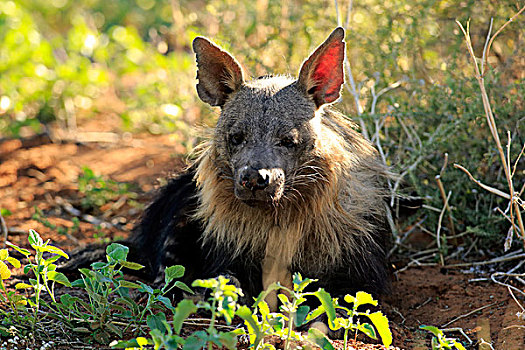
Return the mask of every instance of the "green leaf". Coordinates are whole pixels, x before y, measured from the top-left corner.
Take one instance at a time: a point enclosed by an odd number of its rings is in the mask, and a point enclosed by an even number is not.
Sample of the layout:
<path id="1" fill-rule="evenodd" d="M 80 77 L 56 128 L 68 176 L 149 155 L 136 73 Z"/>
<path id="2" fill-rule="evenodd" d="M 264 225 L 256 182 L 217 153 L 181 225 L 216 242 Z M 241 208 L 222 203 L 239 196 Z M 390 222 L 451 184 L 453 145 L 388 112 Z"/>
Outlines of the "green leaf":
<path id="1" fill-rule="evenodd" d="M 294 318 L 295 318 L 294 323 L 298 326 L 300 326 L 304 324 L 310 310 L 310 307 L 306 305 L 302 305 L 301 307 L 300 305 L 295 313 Z"/>
<path id="2" fill-rule="evenodd" d="M 250 343 L 252 344 L 254 349 L 258 349 L 258 344 L 263 340 L 264 334 L 261 330 L 258 324 L 257 319 L 252 312 L 248 306 L 242 305 L 236 310 L 236 315 L 243 319 L 248 330 L 249 335 L 250 339 Z"/>
<path id="3" fill-rule="evenodd" d="M 83 279 L 77 279 L 71 283 L 71 287 L 82 288 L 84 288 L 85 290 L 86 286 L 85 283 Z"/>
<path id="4" fill-rule="evenodd" d="M 193 313 L 197 312 L 197 308 L 193 301 L 188 299 L 183 299 L 185 300 L 180 301 L 177 306 L 173 318 L 173 327 L 176 334 L 179 334 L 183 324 L 183 321 L 187 318 Z"/>
<path id="5" fill-rule="evenodd" d="M 303 292 L 306 287 L 310 284 L 317 281 L 317 279 L 311 279 L 307 278 L 303 279 L 300 273 L 295 273 L 293 277 L 293 279 L 294 291 L 299 292 Z"/>
<path id="6" fill-rule="evenodd" d="M 44 261 L 44 264 L 47 266 L 57 261 L 61 256 L 59 255 L 53 255 L 53 256 L 49 258 Z"/>
<path id="7" fill-rule="evenodd" d="M 69 256 L 62 250 L 60 248 L 48 245 L 44 247 L 43 246 L 42 251 L 47 252 L 69 259 Z"/>
<path id="8" fill-rule="evenodd" d="M 267 289 L 261 292 L 255 301 L 253 305 L 254 308 L 258 307 L 261 302 L 265 302 L 264 301 L 268 295 L 269 294 L 273 291 L 276 291 L 280 289 L 281 288 L 280 284 L 276 283 L 272 283 L 271 285 L 267 287 Z"/>
<path id="9" fill-rule="evenodd" d="M 356 303 L 355 302 L 355 298 L 351 295 L 348 294 L 344 296 L 344 301 L 350 304 Z"/>
<path id="10" fill-rule="evenodd" d="M 154 293 L 154 289 L 151 287 L 147 285 L 140 281 L 137 281 L 137 282 L 140 286 L 139 291 L 142 292 L 150 294 L 152 294 Z"/>
<path id="11" fill-rule="evenodd" d="M 15 285 L 15 289 L 19 290 L 20 289 L 28 289 L 33 288 L 33 286 L 29 284 L 23 283 L 18 283 Z"/>
<path id="12" fill-rule="evenodd" d="M 221 344 L 228 349 L 236 349 L 237 341 L 237 335 L 231 332 L 227 332 L 225 333 L 219 333 L 219 339 Z"/>
<path id="13" fill-rule="evenodd" d="M 28 240 L 31 246 L 36 249 L 35 247 L 39 247 L 43 245 L 43 241 L 39 234 L 35 230 L 31 229 L 29 231 L 29 235 Z"/>
<path id="14" fill-rule="evenodd" d="M 21 264 L 19 260 L 15 258 L 11 257 L 7 257 L 6 261 L 8 261 L 12 266 L 16 268 L 20 268 L 21 266 Z"/>
<path id="15" fill-rule="evenodd" d="M 11 277 L 11 272 L 7 266 L 4 262 L 0 261 L 0 278 L 1 280 L 5 280 Z"/>
<path id="16" fill-rule="evenodd" d="M 65 295 L 60 296 L 60 302 L 65 306 L 68 308 L 72 306 L 74 302 L 72 296 L 68 294 L 63 294 Z"/>
<path id="17" fill-rule="evenodd" d="M 379 303 L 375 300 L 374 300 L 371 294 L 364 292 L 360 291 L 356 293 L 354 305 L 354 309 L 357 309 L 360 305 L 371 304 L 375 306 Z"/>
<path id="18" fill-rule="evenodd" d="M 122 331 L 116 326 L 112 323 L 109 322 L 105 324 L 105 327 L 115 334 L 119 337 L 122 338 L 123 336 Z"/>
<path id="19" fill-rule="evenodd" d="M 215 279 L 206 279 L 208 280 L 196 279 L 192 284 L 193 287 L 198 287 L 207 288 L 211 289 L 216 287 L 218 285 L 218 281 Z"/>
<path id="20" fill-rule="evenodd" d="M 183 282 L 181 281 L 176 281 L 174 284 L 176 287 L 186 292 L 191 294 L 195 294 L 194 291 Z"/>
<path id="21" fill-rule="evenodd" d="M 290 303 L 289 299 L 288 298 L 285 294 L 278 294 L 278 296 L 277 296 L 279 300 L 280 300 L 283 305 L 289 305 Z"/>
<path id="22" fill-rule="evenodd" d="M 429 331 L 430 332 L 436 336 L 438 337 L 443 336 L 444 336 L 443 332 L 438 328 L 434 326 L 421 325 L 419 328 L 425 330 Z"/>
<path id="23" fill-rule="evenodd" d="M 187 338 L 186 337 L 185 343 L 183 347 L 183 350 L 201 350 L 205 348 L 206 344 L 206 332 L 202 331 L 197 331 Z"/>
<path id="24" fill-rule="evenodd" d="M 105 262 L 95 262 L 90 265 L 93 270 L 101 270 L 109 266 L 110 266 L 110 264 Z"/>
<path id="25" fill-rule="evenodd" d="M 143 265 L 136 263 L 130 262 L 123 260 L 119 261 L 119 263 L 124 267 L 133 270 L 139 270 L 144 268 L 144 265 Z"/>
<path id="26" fill-rule="evenodd" d="M 319 330 L 314 328 L 310 328 L 308 331 L 308 339 L 320 347 L 321 349 L 326 350 L 335 350 L 333 346 L 329 340 L 324 333 Z"/>
<path id="27" fill-rule="evenodd" d="M 116 261 L 125 261 L 129 252 L 129 248 L 121 244 L 117 243 L 111 243 L 106 249 L 106 254 L 111 258 Z"/>
<path id="28" fill-rule="evenodd" d="M 162 312 L 157 313 L 159 314 L 152 315 L 148 315 L 146 322 L 148 326 L 151 330 L 157 330 L 162 333 L 161 334 L 165 335 L 168 331 L 168 330 L 166 326 L 166 315 Z"/>
<path id="29" fill-rule="evenodd" d="M 328 292 L 321 288 L 313 294 L 318 298 L 326 313 L 328 317 L 328 323 L 329 327 L 333 330 L 337 330 L 335 323 L 334 325 L 334 320 L 336 317 L 336 313 L 333 299 L 332 298 Z"/>
<path id="30" fill-rule="evenodd" d="M 304 323 L 305 323 L 309 322 L 323 314 L 325 311 L 324 307 L 321 305 L 315 309 L 307 315 L 304 321 Z"/>
<path id="31" fill-rule="evenodd" d="M 176 279 L 183 277 L 185 272 L 185 268 L 183 266 L 179 265 L 174 265 L 176 266 L 171 266 L 165 269 L 165 283 L 168 284 L 173 280 Z"/>
<path id="32" fill-rule="evenodd" d="M 382 340 L 383 344 L 387 347 L 392 344 L 392 334 L 389 327 L 389 323 L 387 317 L 381 313 L 383 312 L 378 311 L 368 315 L 368 316 L 376 328 Z"/>
<path id="33" fill-rule="evenodd" d="M 155 298 L 163 304 L 169 309 L 172 310 L 173 308 L 173 306 L 170 299 L 164 296 L 160 295 L 159 295 Z"/>
<path id="34" fill-rule="evenodd" d="M 377 339 L 377 336 L 375 330 L 372 325 L 371 325 L 368 323 L 362 323 L 364 324 L 359 324 L 357 325 L 357 329 L 362 332 L 368 336 L 373 339 Z"/>
<path id="35" fill-rule="evenodd" d="M 13 244 L 8 241 L 6 241 L 6 244 L 10 247 L 14 249 L 20 253 L 25 256 L 27 256 L 31 255 L 31 252 L 29 250 L 22 248 L 19 247 Z"/>
<path id="36" fill-rule="evenodd" d="M 97 282 L 101 282 L 106 283 L 112 282 L 111 278 L 108 277 L 101 273 L 97 271 L 91 271 L 93 276 Z"/>
<path id="37" fill-rule="evenodd" d="M 113 341 L 109 344 L 110 347 L 118 349 L 133 349 L 137 348 L 142 350 L 144 346 L 149 344 L 154 345 L 151 343 L 149 343 L 147 339 L 143 337 L 137 337 L 137 338 L 129 340 Z"/>
<path id="38" fill-rule="evenodd" d="M 460 343 L 454 340 L 453 342 L 455 347 L 459 350 L 466 350 L 464 346 Z"/>
<path id="39" fill-rule="evenodd" d="M 270 313 L 270 310 L 268 305 L 266 301 L 262 300 L 257 305 L 259 311 L 261 315 L 262 316 L 266 318 Z"/>
<path id="40" fill-rule="evenodd" d="M 12 215 L 12 212 L 7 209 L 3 208 L 0 208 L 0 215 L 4 217 L 8 217 L 8 216 Z"/>
<path id="41" fill-rule="evenodd" d="M 141 287 L 139 284 L 129 281 L 123 280 L 119 280 L 119 283 L 120 287 L 129 288 L 137 289 Z"/>

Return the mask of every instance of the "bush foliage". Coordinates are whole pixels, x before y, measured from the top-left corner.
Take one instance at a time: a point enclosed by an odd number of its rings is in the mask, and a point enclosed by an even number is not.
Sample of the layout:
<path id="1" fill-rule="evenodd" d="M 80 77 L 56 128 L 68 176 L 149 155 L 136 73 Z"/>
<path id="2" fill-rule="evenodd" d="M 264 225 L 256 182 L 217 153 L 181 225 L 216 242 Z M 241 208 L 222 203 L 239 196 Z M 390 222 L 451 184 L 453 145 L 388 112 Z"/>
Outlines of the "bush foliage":
<path id="1" fill-rule="evenodd" d="M 48 130 L 53 126 L 73 131 L 76 124 L 91 116 L 115 114 L 122 118 L 122 129 L 147 130 L 154 133 L 177 132 L 185 144 L 190 142 L 190 128 L 197 123 L 213 124 L 217 113 L 197 101 L 195 90 L 195 67 L 190 42 L 197 35 L 207 35 L 235 54 L 252 75 L 295 72 L 304 58 L 337 25 L 338 17 L 345 23 L 349 3 L 325 1 L 297 2 L 229 0 L 193 1 L 118 0 L 114 1 L 90 0 L 79 2 L 68 0 L 7 0 L 0 3 L 0 135 L 15 137 Z M 490 140 L 481 102 L 461 34 L 454 21 L 472 19 L 471 32 L 476 52 L 481 52 L 490 17 L 497 28 L 517 11 L 515 0 L 503 1 L 363 0 L 354 2 L 347 28 L 348 55 L 360 97 L 364 123 L 384 152 L 387 160 L 394 170 L 404 175 L 400 193 L 420 197 L 427 206 L 442 209 L 443 203 L 434 179 L 442 167 L 445 153 L 449 154 L 449 162 L 462 164 L 483 182 L 504 190 L 505 182 L 495 149 Z M 513 155 L 517 155 L 524 140 L 522 124 L 525 92 L 523 70 L 523 16 L 501 33 L 488 60 L 493 69 L 486 78 L 501 133 L 511 131 Z M 503 217 L 493 210 L 501 203 L 494 196 L 479 189 L 461 172 L 448 166 L 442 177 L 445 189 L 453 192 L 450 199 L 457 232 L 468 232 L 467 239 L 479 237 L 502 243 L 509 226 Z M 439 213 L 430 209 L 417 217 L 429 231 L 435 232 Z M 351 117 L 358 112 L 352 96 L 346 93 L 339 107 Z M 374 94 L 398 81 L 400 85 L 374 101 Z M 524 182 L 522 173 L 517 173 L 514 186 L 520 191 Z"/>

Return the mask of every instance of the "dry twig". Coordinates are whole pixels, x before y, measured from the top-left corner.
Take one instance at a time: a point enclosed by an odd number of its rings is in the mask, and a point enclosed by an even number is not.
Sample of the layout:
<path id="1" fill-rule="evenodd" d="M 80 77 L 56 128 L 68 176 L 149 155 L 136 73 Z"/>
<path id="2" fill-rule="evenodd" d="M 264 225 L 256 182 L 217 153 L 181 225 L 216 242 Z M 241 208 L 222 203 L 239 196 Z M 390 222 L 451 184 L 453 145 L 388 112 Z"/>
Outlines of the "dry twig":
<path id="1" fill-rule="evenodd" d="M 467 44 L 468 51 L 473 61 L 476 73 L 476 77 L 480 89 L 487 122 L 493 138 L 496 144 L 507 182 L 509 188 L 510 210 L 510 216 L 514 230 L 525 246 L 525 230 L 518 200 L 515 196 L 513 181 L 512 177 L 513 173 L 510 162 L 510 156 L 506 157 L 499 136 L 487 91 L 485 87 L 484 77 L 487 71 L 485 63 L 488 58 L 492 43 L 499 33 L 520 14 L 525 10 L 525 5 L 491 37 L 492 25 L 492 20 L 483 50 L 483 57 L 481 61 L 481 70 L 474 52 L 470 36 L 469 23 L 467 23 L 466 30 L 458 20 L 456 22 L 463 33 Z M 517 221 L 517 228 L 514 219 L 515 214 Z M 507 144 L 507 150 L 510 150 L 510 144 Z"/>
<path id="2" fill-rule="evenodd" d="M 507 256 L 500 257 L 485 261 L 466 263 L 462 263 L 450 265 L 447 265 L 446 268 L 467 267 L 485 265 L 496 263 L 498 263 L 515 260 L 518 259 L 525 259 L 525 253 L 517 255 Z"/>
<path id="3" fill-rule="evenodd" d="M 497 302 L 494 302 L 494 303 L 487 305 L 481 307 L 471 311 L 467 313 L 454 318 L 455 319 L 453 319 L 445 324 L 444 324 L 439 328 L 444 328 L 453 323 L 461 319 L 469 316 L 477 312 L 493 306 L 497 304 Z"/>
<path id="4" fill-rule="evenodd" d="M 450 190 L 445 200 L 445 203 L 439 217 L 438 224 L 438 226 L 436 236 L 436 241 L 440 258 L 441 264 L 443 266 L 445 265 L 443 251 L 441 247 L 441 239 L 440 235 L 441 231 L 443 217 L 447 207 L 448 207 L 448 202 L 450 198 L 451 194 Z"/>
<path id="5" fill-rule="evenodd" d="M 444 163 L 439 174 L 435 176 L 436 181 L 443 201 L 448 212 L 449 225 L 449 229 L 452 235 L 455 235 L 455 230 L 453 220 L 452 212 L 447 200 L 446 201 L 446 196 L 444 186 L 441 180 L 441 178 L 448 163 L 448 153 L 445 153 L 444 157 L 445 157 Z"/>

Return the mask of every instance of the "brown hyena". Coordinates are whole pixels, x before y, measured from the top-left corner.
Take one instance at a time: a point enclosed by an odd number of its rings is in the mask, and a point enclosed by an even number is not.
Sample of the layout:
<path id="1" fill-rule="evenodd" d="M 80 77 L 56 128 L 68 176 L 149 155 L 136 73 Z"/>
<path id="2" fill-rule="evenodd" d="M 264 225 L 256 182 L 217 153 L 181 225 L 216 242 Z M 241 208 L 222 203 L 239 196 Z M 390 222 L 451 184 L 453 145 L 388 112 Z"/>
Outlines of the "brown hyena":
<path id="1" fill-rule="evenodd" d="M 362 290 L 374 293 L 382 292 L 388 284 L 388 272 L 385 249 L 389 234 L 385 227 L 384 181 L 388 173 L 373 146 L 356 131 L 352 122 L 328 106 L 339 98 L 344 78 L 343 63 L 345 54 L 344 31 L 338 27 L 310 56 L 302 65 L 297 79 L 286 76 L 267 76 L 247 81 L 239 64 L 231 55 L 202 36 L 192 42 L 197 61 L 198 95 L 205 103 L 220 107 L 220 115 L 212 137 L 202 147 L 202 153 L 188 171 L 171 180 L 147 210 L 142 222 L 129 242 L 135 259 L 147 265 L 150 275 L 158 276 L 166 265 L 181 264 L 185 266 L 187 280 L 227 275 L 235 279 L 248 297 L 254 296 L 273 282 L 279 281 L 282 285 L 290 286 L 292 272 L 319 279 L 319 285 L 335 296 Z M 268 302 L 275 309 L 277 301 L 273 299 Z"/>

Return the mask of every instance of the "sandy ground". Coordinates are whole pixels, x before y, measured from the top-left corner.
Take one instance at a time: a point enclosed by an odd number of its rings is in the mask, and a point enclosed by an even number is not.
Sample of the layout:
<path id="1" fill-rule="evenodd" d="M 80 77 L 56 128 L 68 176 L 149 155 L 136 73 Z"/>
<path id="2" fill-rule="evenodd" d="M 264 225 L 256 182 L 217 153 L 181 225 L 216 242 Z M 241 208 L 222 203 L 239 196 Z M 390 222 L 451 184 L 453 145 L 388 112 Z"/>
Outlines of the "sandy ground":
<path id="1" fill-rule="evenodd" d="M 5 218 L 10 231 L 9 240 L 16 244 L 27 246 L 27 229 L 35 229 L 46 239 L 67 250 L 106 238 L 126 237 L 140 216 L 142 209 L 151 199 L 155 191 L 170 175 L 185 167 L 175 138 L 168 136 L 134 135 L 118 135 L 114 142 L 105 143 L 95 142 L 76 143 L 72 142 L 52 143 L 47 137 L 39 137 L 22 140 L 3 140 L 0 144 L 0 207 L 8 210 L 13 214 Z M 418 330 L 419 325 L 434 325 L 440 327 L 449 323 L 445 328 L 461 328 L 475 343 L 481 338 L 492 343 L 494 349 L 516 350 L 525 348 L 525 322 L 517 320 L 516 313 L 522 310 L 511 297 L 507 288 L 485 281 L 471 282 L 480 275 L 462 273 L 461 269 L 445 269 L 433 267 L 413 267 L 394 274 L 391 294 L 383 297 L 379 303 L 391 322 L 395 346 L 404 349 L 430 349 L 430 338 L 426 332 Z M 95 218 L 87 217 L 80 222 L 79 229 L 67 235 L 61 234 L 32 219 L 36 207 L 40 209 L 51 224 L 62 227 L 73 227 L 72 216 L 65 208 L 68 202 L 79 210 L 82 196 L 78 191 L 77 179 L 84 166 L 88 166 L 97 174 L 121 182 L 133 184 L 139 205 L 105 206 L 104 213 L 89 213 Z M 356 343 L 354 348 L 365 349 L 382 348 L 377 345 Z M 403 268 L 403 257 L 393 257 L 396 270 Z M 110 224 L 102 228 L 96 226 L 97 219 Z M 452 336 L 465 340 L 459 333 L 452 332 Z M 342 348 L 341 342 L 334 342 L 337 348 Z"/>

